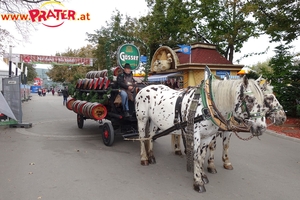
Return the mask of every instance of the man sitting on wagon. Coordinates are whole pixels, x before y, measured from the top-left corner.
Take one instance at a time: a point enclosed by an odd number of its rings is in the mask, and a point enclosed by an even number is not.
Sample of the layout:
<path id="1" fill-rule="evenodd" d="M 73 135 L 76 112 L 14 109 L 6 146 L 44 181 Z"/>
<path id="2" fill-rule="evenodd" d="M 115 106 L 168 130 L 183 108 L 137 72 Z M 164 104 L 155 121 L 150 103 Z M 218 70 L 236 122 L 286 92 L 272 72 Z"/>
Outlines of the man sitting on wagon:
<path id="1" fill-rule="evenodd" d="M 123 73 L 120 73 L 117 78 L 117 81 L 118 85 L 120 88 L 121 89 L 120 94 L 122 100 L 122 104 L 125 118 L 126 117 L 130 117 L 128 102 L 128 99 L 132 101 L 134 101 L 132 91 L 133 93 L 134 87 L 134 85 L 136 82 L 133 77 L 133 73 L 132 73 L 130 64 L 128 63 L 126 63 L 123 68 Z"/>

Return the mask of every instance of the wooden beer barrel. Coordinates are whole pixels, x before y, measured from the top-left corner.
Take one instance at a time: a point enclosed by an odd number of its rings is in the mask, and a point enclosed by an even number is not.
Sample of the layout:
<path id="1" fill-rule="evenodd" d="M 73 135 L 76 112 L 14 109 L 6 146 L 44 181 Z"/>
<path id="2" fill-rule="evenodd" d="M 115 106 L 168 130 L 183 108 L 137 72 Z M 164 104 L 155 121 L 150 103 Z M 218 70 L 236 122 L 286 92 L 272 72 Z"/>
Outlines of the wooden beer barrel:
<path id="1" fill-rule="evenodd" d="M 82 101 L 79 100 L 78 100 L 74 101 L 74 103 L 72 105 L 72 109 L 75 113 L 79 112 L 77 110 L 77 105 Z"/>
<path id="2" fill-rule="evenodd" d="M 95 79 L 90 79 L 89 85 L 88 88 L 90 91 L 93 87 L 95 82 Z"/>
<path id="3" fill-rule="evenodd" d="M 95 90 L 99 88 L 100 78 L 98 78 L 100 77 L 96 78 L 96 83 L 95 81 L 93 89 Z"/>
<path id="4" fill-rule="evenodd" d="M 113 71 L 113 75 L 115 76 L 119 76 L 118 75 L 123 72 L 122 68 L 120 66 L 116 67 Z"/>
<path id="5" fill-rule="evenodd" d="M 95 78 L 96 77 L 97 78 L 101 77 L 101 71 L 97 71 Z"/>
<path id="6" fill-rule="evenodd" d="M 92 71 L 91 71 L 87 72 L 87 73 L 85 77 L 86 78 L 90 78 L 91 76 Z"/>
<path id="7" fill-rule="evenodd" d="M 86 101 L 80 101 L 77 105 L 77 114 L 83 115 L 83 106 L 88 102 Z"/>
<path id="8" fill-rule="evenodd" d="M 89 105 L 89 110 L 88 117 L 92 119 L 99 120 L 101 120 L 105 118 L 107 114 L 107 110 L 105 106 L 99 103 L 92 103 L 90 107 Z"/>
<path id="9" fill-rule="evenodd" d="M 77 100 L 75 98 L 71 98 L 67 100 L 66 107 L 70 110 L 72 110 L 73 103 Z"/>
<path id="10" fill-rule="evenodd" d="M 87 88 L 88 90 L 88 84 L 89 86 L 90 79 L 85 79 L 85 81 L 82 89 L 86 90 Z"/>
<path id="11" fill-rule="evenodd" d="M 86 118 L 90 118 L 88 114 L 89 112 L 89 107 L 90 107 L 92 103 L 91 102 L 87 102 L 83 107 L 82 111 L 82 115 L 86 117 Z"/>
<path id="12" fill-rule="evenodd" d="M 105 78 L 101 77 L 100 76 L 99 87 L 98 89 L 101 90 L 102 89 L 104 84 Z"/>
<path id="13" fill-rule="evenodd" d="M 105 77 L 105 81 L 103 89 L 106 90 L 108 87 L 110 83 L 110 79 L 109 81 L 108 77 Z"/>
<path id="14" fill-rule="evenodd" d="M 77 82 L 76 87 L 76 89 L 80 89 L 82 84 L 83 79 L 79 79 Z"/>

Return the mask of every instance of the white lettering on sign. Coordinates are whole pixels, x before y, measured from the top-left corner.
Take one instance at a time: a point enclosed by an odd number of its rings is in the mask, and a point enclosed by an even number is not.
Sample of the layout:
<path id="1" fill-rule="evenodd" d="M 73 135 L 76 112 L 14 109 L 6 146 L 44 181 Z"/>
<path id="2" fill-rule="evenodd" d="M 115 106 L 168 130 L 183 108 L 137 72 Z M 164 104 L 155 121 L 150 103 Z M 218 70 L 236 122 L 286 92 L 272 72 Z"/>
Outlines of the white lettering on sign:
<path id="1" fill-rule="evenodd" d="M 139 56 L 129 55 L 128 55 L 123 52 L 121 52 L 120 55 L 120 60 L 124 61 L 129 60 L 138 60 L 139 58 Z"/>
<path id="2" fill-rule="evenodd" d="M 8 84 L 16 84 L 16 81 L 8 81 Z"/>

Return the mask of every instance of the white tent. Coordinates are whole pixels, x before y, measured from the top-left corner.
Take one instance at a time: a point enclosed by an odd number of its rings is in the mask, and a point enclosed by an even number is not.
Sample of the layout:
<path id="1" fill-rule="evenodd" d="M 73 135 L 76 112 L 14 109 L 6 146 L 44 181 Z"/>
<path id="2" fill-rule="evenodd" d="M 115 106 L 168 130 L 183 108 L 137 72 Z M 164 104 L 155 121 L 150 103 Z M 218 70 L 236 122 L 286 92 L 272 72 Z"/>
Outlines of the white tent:
<path id="1" fill-rule="evenodd" d="M 0 76 L 8 76 L 9 74 L 8 75 L 9 71 L 9 65 L 2 60 L 1 58 L 0 61 Z M 13 62 L 12 64 L 12 72 L 14 75 L 16 70 L 16 66 Z M 18 75 L 22 74 L 21 73 L 19 68 L 18 71 Z"/>
<path id="2" fill-rule="evenodd" d="M 15 116 L 12 111 L 7 102 L 3 96 L 1 92 L 0 93 L 0 113 L 2 113 L 11 118 L 15 120 L 17 120 Z"/>

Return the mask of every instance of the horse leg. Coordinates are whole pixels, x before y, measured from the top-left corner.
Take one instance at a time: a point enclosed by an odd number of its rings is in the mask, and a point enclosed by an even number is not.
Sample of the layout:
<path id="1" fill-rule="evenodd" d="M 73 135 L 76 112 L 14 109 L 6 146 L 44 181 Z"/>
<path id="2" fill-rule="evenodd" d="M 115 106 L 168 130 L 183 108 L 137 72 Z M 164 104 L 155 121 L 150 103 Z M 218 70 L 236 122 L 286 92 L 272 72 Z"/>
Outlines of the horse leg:
<path id="1" fill-rule="evenodd" d="M 175 155 L 182 155 L 180 143 L 181 136 L 177 134 L 171 134 L 171 143 L 175 153 Z"/>
<path id="2" fill-rule="evenodd" d="M 147 151 L 149 164 L 155 164 L 156 162 L 156 161 L 153 150 L 153 140 L 151 139 L 149 140 L 148 141 L 148 146 L 147 144 L 146 149 Z M 157 132 L 157 127 L 155 126 L 153 122 L 150 121 L 149 128 L 149 136 L 150 134 L 149 138 L 152 138 L 155 134 L 156 130 Z"/>
<path id="3" fill-rule="evenodd" d="M 194 190 L 195 190 L 200 193 L 206 192 L 205 186 L 204 185 L 206 181 L 208 182 L 207 176 L 205 174 L 203 168 L 203 162 L 204 158 L 202 158 L 203 154 L 203 153 L 207 148 L 207 144 L 206 147 L 201 145 L 200 140 L 200 136 L 198 137 L 194 136 L 194 176 L 194 185 L 193 183 Z M 205 153 L 204 154 L 205 156 Z"/>
<path id="4" fill-rule="evenodd" d="M 141 159 L 141 165 L 147 166 L 148 165 L 149 165 L 147 150 L 148 142 L 149 140 L 146 139 L 148 138 L 147 136 L 149 131 L 147 129 L 147 123 L 148 119 L 146 119 L 142 118 L 144 119 L 139 119 L 138 122 L 139 137 L 141 140 L 140 139 L 141 155 L 140 153 Z"/>
<path id="5" fill-rule="evenodd" d="M 202 149 L 201 152 L 201 156 L 200 154 L 201 158 L 202 166 L 204 166 L 204 164 L 205 160 L 208 147 L 212 140 L 213 139 L 217 136 L 213 136 L 213 138 L 209 137 L 209 138 L 202 139 L 201 144 Z M 204 171 L 203 169 L 202 175 L 202 179 L 204 183 L 205 184 L 209 183 L 208 177 L 207 176 Z"/>
<path id="6" fill-rule="evenodd" d="M 148 164 L 149 166 L 148 155 L 147 157 L 146 146 L 148 144 L 144 144 L 148 141 L 141 141 L 143 140 L 140 141 L 141 145 L 141 165 L 147 166 Z"/>
<path id="7" fill-rule="evenodd" d="M 223 167 L 228 170 L 233 170 L 233 168 L 231 162 L 229 160 L 228 154 L 230 138 L 232 134 L 232 132 L 225 131 L 225 133 L 224 131 L 222 135 L 223 143 L 223 148 L 222 157 L 223 163 Z"/>
<path id="8" fill-rule="evenodd" d="M 209 145 L 209 151 L 208 164 L 207 168 L 208 172 L 213 174 L 217 173 L 217 172 L 214 162 L 214 154 L 216 147 L 216 142 L 217 136 L 214 136 L 212 139 L 212 140 Z"/>

